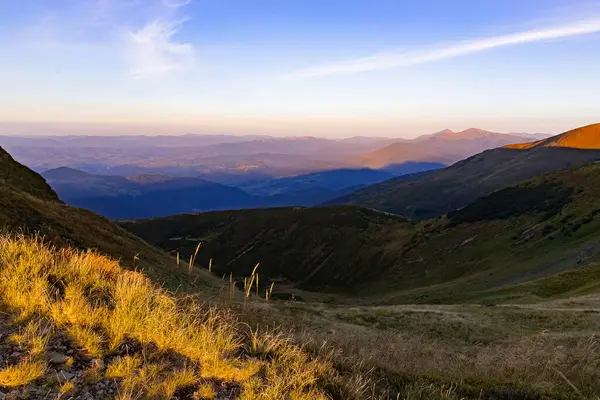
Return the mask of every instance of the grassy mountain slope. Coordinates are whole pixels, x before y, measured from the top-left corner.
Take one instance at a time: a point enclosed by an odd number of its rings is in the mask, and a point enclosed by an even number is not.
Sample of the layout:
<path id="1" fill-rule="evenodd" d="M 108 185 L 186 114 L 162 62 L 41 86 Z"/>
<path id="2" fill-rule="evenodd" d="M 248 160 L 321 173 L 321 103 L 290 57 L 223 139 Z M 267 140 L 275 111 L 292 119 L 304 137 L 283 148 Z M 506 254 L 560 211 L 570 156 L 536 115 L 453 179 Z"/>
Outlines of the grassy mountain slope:
<path id="1" fill-rule="evenodd" d="M 56 398 L 117 399 L 122 400 L 145 399 L 166 400 L 175 398 L 188 399 L 305 399 L 324 400 L 341 394 L 330 392 L 335 372 L 325 359 L 318 360 L 279 335 L 253 332 L 226 311 L 205 306 L 190 298 L 179 298 L 157 287 L 144 274 L 124 270 L 115 261 L 89 251 L 80 253 L 69 249 L 60 251 L 47 248 L 40 240 L 0 236 L 0 297 L 2 314 L 0 318 L 0 354 L 5 362 L 0 368 L 0 390 L 13 392 L 6 398 L 41 399 Z"/>
<path id="2" fill-rule="evenodd" d="M 422 223 L 422 228 L 405 249 L 399 261 L 383 280 L 372 288 L 373 293 L 387 291 L 391 294 L 385 301 L 393 302 L 416 301 L 420 302 L 481 300 L 487 298 L 497 301 L 514 301 L 518 299 L 531 299 L 565 295 L 578 288 L 578 283 L 585 283 L 579 276 L 579 268 L 595 263 L 600 257 L 600 164 L 595 163 L 541 176 L 527 182 L 495 192 L 440 220 Z M 547 285 L 552 276 L 566 272 L 574 283 L 543 292 L 534 288 Z M 515 290 L 515 285 L 526 283 L 524 287 Z M 594 274 L 582 269 L 582 274 Z M 499 296 L 509 288 L 505 296 Z"/>
<path id="3" fill-rule="evenodd" d="M 581 149 L 596 149 L 600 148 L 600 124 L 596 124 L 575 129 L 560 135 L 528 143 L 520 144 L 513 144 L 506 147 L 511 148 L 517 148 L 521 149 L 526 148 L 557 147 L 563 147 Z"/>
<path id="4" fill-rule="evenodd" d="M 236 276 L 249 276 L 255 264 L 260 263 L 259 274 L 266 279 L 282 281 L 313 290 L 356 290 L 366 280 L 379 276 L 383 270 L 393 262 L 392 251 L 411 236 L 413 227 L 404 218 L 352 206 L 318 208 L 289 208 L 216 212 L 176 216 L 122 223 L 125 228 L 154 244 L 169 251 L 178 251 L 187 257 L 194 251 L 199 240 L 203 242 L 198 254 L 198 260 L 206 264 L 213 257 L 213 271 L 220 275 L 232 273 Z"/>
<path id="5" fill-rule="evenodd" d="M 15 161 L 7 152 L 0 147 L 0 187 L 7 191 L 12 190 L 24 192 L 43 200 L 58 201 L 58 198 L 56 194 L 41 176 Z"/>
<path id="6" fill-rule="evenodd" d="M 0 176 L 4 176 L 6 184 L 0 187 L 0 229 L 13 232 L 21 232 L 31 234 L 40 233 L 48 240 L 60 246 L 67 246 L 83 249 L 95 249 L 122 261 L 124 266 L 134 268 L 134 258 L 137 254 L 140 259 L 135 261 L 135 267 L 144 271 L 151 277 L 172 287 L 189 284 L 189 278 L 185 272 L 175 267 L 173 259 L 103 217 L 86 210 L 71 207 L 60 202 L 55 194 L 39 175 L 15 162 L 12 158 L 0 149 L 4 155 L 0 160 Z M 199 285 L 206 284 L 206 280 L 210 281 L 211 277 L 203 275 L 198 281 Z"/>
<path id="7" fill-rule="evenodd" d="M 497 190 L 544 173 L 584 164 L 600 159 L 600 143 L 597 148 L 590 145 L 578 146 L 576 142 L 593 144 L 600 125 L 590 125 L 541 142 L 548 143 L 568 143 L 570 146 L 542 145 L 512 146 L 490 150 L 476 155 L 444 169 L 406 177 L 397 178 L 371 186 L 330 202 L 327 204 L 355 204 L 396 213 L 415 219 L 433 218 L 465 206 L 476 199 Z M 578 133 L 574 142 L 573 132 Z"/>
<path id="8" fill-rule="evenodd" d="M 249 275 L 253 266 L 260 261 L 263 282 L 282 278 L 304 289 L 353 293 L 361 296 L 345 299 L 351 302 L 387 303 L 481 301 L 492 299 L 499 301 L 544 297 L 531 291 L 500 296 L 500 290 L 577 269 L 597 261 L 600 248 L 600 164 L 590 164 L 541 176 L 522 184 L 497 191 L 443 218 L 412 224 L 397 216 L 349 206 L 302 209 L 252 210 L 188 215 L 125 223 L 125 227 L 157 246 L 190 256 L 199 240 L 204 243 L 199 254 L 203 263 L 213 256 L 215 272 L 222 274 Z"/>

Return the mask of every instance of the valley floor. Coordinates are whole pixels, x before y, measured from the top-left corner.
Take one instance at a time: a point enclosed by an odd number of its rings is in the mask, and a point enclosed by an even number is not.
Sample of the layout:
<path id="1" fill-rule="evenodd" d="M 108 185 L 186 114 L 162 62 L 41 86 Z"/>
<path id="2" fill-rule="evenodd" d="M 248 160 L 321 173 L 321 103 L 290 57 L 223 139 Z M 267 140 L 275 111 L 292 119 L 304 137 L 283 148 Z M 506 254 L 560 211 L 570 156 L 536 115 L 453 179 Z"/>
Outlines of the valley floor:
<path id="1" fill-rule="evenodd" d="M 600 394 L 600 349 L 597 334 L 600 328 L 600 296 L 592 295 L 536 304 L 504 305 L 500 306 L 454 305 L 342 306 L 294 302 L 280 302 L 267 305 L 256 304 L 244 315 L 251 323 L 264 324 L 270 320 L 284 327 L 300 342 L 322 351 L 322 346 L 336 350 L 338 369 L 360 371 L 371 380 L 365 389 L 365 396 L 400 399 L 598 399 Z"/>

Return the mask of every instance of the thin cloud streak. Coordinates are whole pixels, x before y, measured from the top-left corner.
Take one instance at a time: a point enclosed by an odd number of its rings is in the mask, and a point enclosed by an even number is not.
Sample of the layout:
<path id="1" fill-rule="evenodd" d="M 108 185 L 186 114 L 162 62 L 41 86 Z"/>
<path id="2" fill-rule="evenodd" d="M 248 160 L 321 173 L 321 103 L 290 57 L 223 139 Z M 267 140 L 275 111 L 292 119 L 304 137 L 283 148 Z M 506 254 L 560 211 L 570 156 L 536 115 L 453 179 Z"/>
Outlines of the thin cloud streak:
<path id="1" fill-rule="evenodd" d="M 381 53 L 367 57 L 325 64 L 300 70 L 283 75 L 282 78 L 300 78 L 353 73 L 402 67 L 438 61 L 466 55 L 501 47 L 592 34 L 600 32 L 600 19 L 586 20 L 549 28 L 526 31 L 512 34 L 460 42 L 457 44 L 420 51 L 405 52 L 399 53 Z"/>
<path id="2" fill-rule="evenodd" d="M 186 6 L 192 3 L 192 0 L 163 0 L 163 4 L 167 7 L 173 8 L 177 8 Z"/>

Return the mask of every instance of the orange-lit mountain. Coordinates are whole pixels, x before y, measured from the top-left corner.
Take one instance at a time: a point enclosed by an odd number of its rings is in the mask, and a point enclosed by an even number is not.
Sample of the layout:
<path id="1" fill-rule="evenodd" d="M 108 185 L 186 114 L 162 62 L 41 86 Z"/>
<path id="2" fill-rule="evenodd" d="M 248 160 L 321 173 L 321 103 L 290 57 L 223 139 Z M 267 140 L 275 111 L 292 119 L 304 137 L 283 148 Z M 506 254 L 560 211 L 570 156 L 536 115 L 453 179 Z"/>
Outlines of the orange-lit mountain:
<path id="1" fill-rule="evenodd" d="M 475 128 L 471 128 L 457 133 L 447 129 L 431 135 L 427 135 L 411 140 L 397 142 L 375 151 L 362 155 L 359 160 L 362 166 L 373 168 L 380 168 L 390 165 L 408 162 L 416 162 L 425 161 L 442 163 L 448 165 L 488 149 L 499 147 L 510 144 L 527 142 L 533 138 L 528 135 L 507 134 L 491 132 Z"/>
<path id="2" fill-rule="evenodd" d="M 393 179 L 361 189 L 342 198 L 329 202 L 329 204 L 355 204 L 400 214 L 417 219 L 432 218 L 463 207 L 482 196 L 529 178 L 557 170 L 580 165 L 600 160 L 600 123 L 569 131 L 557 136 L 533 142 L 513 144 L 483 152 L 443 169 Z"/>
<path id="3" fill-rule="evenodd" d="M 560 135 L 537 141 L 519 144 L 519 143 L 506 146 L 507 148 L 520 149 L 528 149 L 544 147 L 558 147 L 591 150 L 600 149 L 600 123 L 599 123 L 572 130 Z"/>

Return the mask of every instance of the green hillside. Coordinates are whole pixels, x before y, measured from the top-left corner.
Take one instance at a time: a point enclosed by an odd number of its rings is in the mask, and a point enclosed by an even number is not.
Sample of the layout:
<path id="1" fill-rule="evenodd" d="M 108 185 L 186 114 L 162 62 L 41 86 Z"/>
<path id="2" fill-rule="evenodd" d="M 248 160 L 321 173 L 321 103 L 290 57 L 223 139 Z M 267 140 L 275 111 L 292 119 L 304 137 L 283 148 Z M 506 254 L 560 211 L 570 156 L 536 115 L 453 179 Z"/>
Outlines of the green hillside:
<path id="1" fill-rule="evenodd" d="M 531 289 L 501 296 L 505 288 L 579 268 L 596 261 L 600 247 L 600 164 L 591 164 L 538 177 L 525 183 L 498 191 L 442 218 L 413 224 L 398 216 L 350 206 L 307 209 L 291 208 L 205 213 L 123 223 L 124 227 L 153 244 L 172 252 L 179 251 L 183 257 L 189 257 L 200 241 L 199 259 L 205 265 L 213 257 L 213 271 L 219 275 L 248 276 L 256 263 L 261 263 L 260 271 L 264 284 L 273 280 L 311 291 L 330 292 L 354 295 L 338 301 L 373 303 L 424 303 L 476 301 L 509 301 L 551 296 Z M 552 296 L 561 294 L 557 288 Z"/>
<path id="2" fill-rule="evenodd" d="M 366 281 L 375 279 L 394 262 L 394 254 L 412 234 L 413 225 L 401 217 L 352 206 L 317 208 L 288 208 L 215 212 L 184 215 L 121 223 L 125 228 L 153 244 L 173 253 L 177 251 L 187 259 L 196 249 L 198 242 L 203 243 L 198 253 L 198 260 L 206 266 L 211 257 L 213 272 L 219 275 L 249 276 L 254 266 L 260 262 L 259 275 L 282 284 L 287 283 L 315 291 L 355 291 Z"/>
<path id="3" fill-rule="evenodd" d="M 373 286 L 373 293 L 388 292 L 385 301 L 390 303 L 411 301 L 426 302 L 449 302 L 490 299 L 501 301 L 529 300 L 559 296 L 576 289 L 581 280 L 575 276 L 588 273 L 583 267 L 596 261 L 600 252 L 600 164 L 591 164 L 538 177 L 519 185 L 501 190 L 478 200 L 470 205 L 439 220 L 422 223 L 422 227 L 405 249 L 399 261 L 386 275 L 386 279 Z M 535 281 L 568 271 L 574 283 L 543 292 L 535 288 L 539 284 L 547 287 L 549 281 Z M 530 281 L 516 290 L 503 290 Z"/>
<path id="4" fill-rule="evenodd" d="M 570 131 L 556 137 L 535 143 L 511 146 L 489 150 L 459 162 L 447 168 L 406 177 L 397 178 L 364 188 L 344 197 L 328 202 L 328 204 L 354 204 L 404 215 L 412 219 L 422 219 L 434 218 L 465 206 L 480 197 L 538 175 L 595 161 L 600 160 L 600 123 Z"/>

